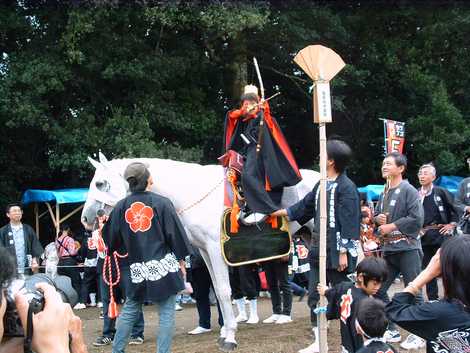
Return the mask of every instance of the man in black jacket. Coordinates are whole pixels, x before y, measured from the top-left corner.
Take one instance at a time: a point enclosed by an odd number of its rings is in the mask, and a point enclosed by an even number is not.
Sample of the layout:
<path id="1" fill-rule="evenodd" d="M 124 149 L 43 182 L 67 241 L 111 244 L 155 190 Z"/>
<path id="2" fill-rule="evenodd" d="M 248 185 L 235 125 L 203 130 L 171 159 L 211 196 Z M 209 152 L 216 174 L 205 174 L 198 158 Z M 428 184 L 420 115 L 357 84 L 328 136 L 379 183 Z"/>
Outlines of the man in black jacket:
<path id="1" fill-rule="evenodd" d="M 327 174 L 328 178 L 327 185 L 327 265 L 327 280 L 332 286 L 344 281 L 349 281 L 347 274 L 354 272 L 357 259 L 357 244 L 360 234 L 360 205 L 359 196 L 356 186 L 347 176 L 345 171 L 352 154 L 350 147 L 342 141 L 330 139 L 327 143 Z M 315 233 L 319 234 L 320 218 L 319 183 L 317 183 L 311 192 L 306 195 L 302 200 L 287 209 L 278 210 L 272 215 L 281 216 L 288 216 L 289 220 L 305 224 L 311 219 L 315 218 Z M 309 282 L 309 293 L 308 304 L 311 310 L 311 320 L 316 341 L 308 347 L 299 352 L 303 353 L 319 352 L 318 339 L 317 317 L 314 311 L 319 300 L 319 294 L 316 289 L 319 279 L 318 244 L 313 245 L 309 254 L 311 268 Z"/>
<path id="2" fill-rule="evenodd" d="M 185 266 L 184 261 L 185 257 L 189 255 L 188 248 L 189 243 L 183 226 L 170 200 L 150 191 L 153 181 L 149 171 L 143 163 L 135 162 L 128 165 L 124 173 L 124 177 L 129 184 L 131 194 L 116 204 L 103 228 L 103 239 L 107 247 L 106 262 L 125 256 L 129 264 L 129 272 L 124 280 L 130 280 L 130 286 L 126 293 L 126 300 L 119 317 L 113 342 L 113 353 L 123 353 L 126 345 L 130 337 L 132 328 L 138 317 L 144 301 L 150 301 L 158 305 L 159 317 L 159 329 L 157 347 L 158 353 L 170 353 L 174 331 L 176 294 L 184 289 Z M 110 309 L 115 309 L 115 304 L 110 289 Z M 108 283 L 112 283 L 112 276 L 107 276 Z M 128 255 L 123 255 L 126 250 Z"/>
<path id="3" fill-rule="evenodd" d="M 6 208 L 6 214 L 10 221 L 9 223 L 0 229 L 0 246 L 6 248 L 16 260 L 17 272 L 20 275 L 31 274 L 31 272 L 37 272 L 39 264 L 39 259 L 44 250 L 39 241 L 37 236 L 32 227 L 21 222 L 23 211 L 21 205 L 17 203 L 11 203 Z"/>
<path id="4" fill-rule="evenodd" d="M 445 189 L 432 184 L 436 177 L 436 168 L 431 164 L 423 164 L 419 170 L 418 175 L 421 186 L 418 190 L 423 204 L 424 216 L 423 228 L 421 232 L 421 242 L 424 255 L 422 265 L 425 268 L 442 244 L 452 233 L 458 219 L 458 215 L 454 206 L 453 196 Z M 438 293 L 437 280 L 435 279 L 426 285 L 426 291 L 429 300 L 438 300 Z"/>
<path id="5" fill-rule="evenodd" d="M 459 188 L 455 202 L 455 205 L 458 211 L 461 216 L 466 218 L 467 220 L 461 224 L 461 229 L 464 234 L 470 234 L 470 177 L 466 178 L 460 183 Z M 470 156 L 467 160 L 467 162 L 470 170 Z"/>

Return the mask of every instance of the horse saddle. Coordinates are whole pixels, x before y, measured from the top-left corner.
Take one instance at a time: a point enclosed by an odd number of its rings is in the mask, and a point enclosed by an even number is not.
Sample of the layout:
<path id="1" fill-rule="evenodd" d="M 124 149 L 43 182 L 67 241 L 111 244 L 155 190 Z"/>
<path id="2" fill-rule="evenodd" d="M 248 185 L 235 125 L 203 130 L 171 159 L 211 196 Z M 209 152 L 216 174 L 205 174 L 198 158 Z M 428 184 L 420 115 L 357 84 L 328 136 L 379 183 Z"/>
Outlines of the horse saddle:
<path id="1" fill-rule="evenodd" d="M 285 257 L 289 255 L 291 248 L 291 236 L 289 232 L 287 219 L 284 217 L 272 217 L 266 222 L 260 222 L 254 225 L 247 225 L 240 222 L 237 232 L 231 232 L 231 209 L 227 208 L 222 216 L 221 239 L 222 251 L 224 259 L 229 266 L 238 266 L 253 263 L 257 263 Z"/>

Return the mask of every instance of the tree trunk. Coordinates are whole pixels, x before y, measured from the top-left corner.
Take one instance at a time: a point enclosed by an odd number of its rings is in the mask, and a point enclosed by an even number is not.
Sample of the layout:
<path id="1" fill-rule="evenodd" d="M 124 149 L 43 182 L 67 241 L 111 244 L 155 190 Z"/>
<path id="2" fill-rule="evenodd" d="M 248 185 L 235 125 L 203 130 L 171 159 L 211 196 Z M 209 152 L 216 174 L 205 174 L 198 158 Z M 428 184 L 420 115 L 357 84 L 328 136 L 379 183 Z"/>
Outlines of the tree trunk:
<path id="1" fill-rule="evenodd" d="M 244 33 L 240 33 L 238 37 L 232 40 L 229 45 L 229 52 L 228 57 L 231 59 L 227 65 L 227 76 L 228 80 L 225 80 L 226 84 L 226 90 L 228 101 L 230 107 L 237 105 L 239 101 L 240 97 L 243 92 L 243 88 L 247 83 L 247 74 L 248 70 L 247 57 L 247 47 L 246 38 Z"/>

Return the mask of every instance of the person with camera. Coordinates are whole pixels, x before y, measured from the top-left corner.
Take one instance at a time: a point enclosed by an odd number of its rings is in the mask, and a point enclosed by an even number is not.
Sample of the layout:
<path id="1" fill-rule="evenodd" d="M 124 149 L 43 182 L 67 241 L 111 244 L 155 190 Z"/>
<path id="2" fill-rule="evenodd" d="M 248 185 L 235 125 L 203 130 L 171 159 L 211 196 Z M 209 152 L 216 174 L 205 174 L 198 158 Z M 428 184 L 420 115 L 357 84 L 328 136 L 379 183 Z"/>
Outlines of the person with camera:
<path id="1" fill-rule="evenodd" d="M 22 276 L 37 272 L 39 265 L 39 257 L 43 254 L 44 250 L 39 241 L 32 227 L 21 222 L 23 213 L 22 206 L 18 203 L 12 203 L 6 206 L 6 215 L 10 221 L 8 224 L 0 228 L 0 247 L 6 248 L 11 255 L 16 259 L 16 270 L 18 274 Z"/>
<path id="2" fill-rule="evenodd" d="M 61 353 L 86 353 L 87 351 L 83 337 L 81 320 L 73 314 L 70 305 L 63 302 L 60 294 L 56 291 L 54 287 L 46 283 L 37 283 L 36 288 L 44 296 L 44 309 L 31 317 L 32 322 L 33 332 L 31 339 L 31 348 L 37 353 L 48 353 L 52 352 Z M 0 284 L 2 289 L 0 293 L 1 302 L 0 307 L 0 353 L 19 353 L 24 351 L 24 338 L 16 337 L 4 339 L 4 322 L 8 322 L 5 318 L 12 310 L 7 310 L 7 306 L 16 306 L 16 310 L 23 327 L 27 327 L 29 303 L 27 295 L 23 292 L 17 292 L 14 299 L 7 303 L 7 289 L 12 281 L 16 276 L 16 267 L 15 260 L 6 249 L 0 247 Z M 70 336 L 72 339 L 70 343 Z"/>

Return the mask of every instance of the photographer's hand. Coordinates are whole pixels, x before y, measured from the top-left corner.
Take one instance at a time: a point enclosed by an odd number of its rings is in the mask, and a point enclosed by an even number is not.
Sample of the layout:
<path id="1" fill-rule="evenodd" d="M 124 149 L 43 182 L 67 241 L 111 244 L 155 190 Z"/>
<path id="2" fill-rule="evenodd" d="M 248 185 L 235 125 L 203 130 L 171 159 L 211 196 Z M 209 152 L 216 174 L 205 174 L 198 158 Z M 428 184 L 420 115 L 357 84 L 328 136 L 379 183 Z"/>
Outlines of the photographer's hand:
<path id="1" fill-rule="evenodd" d="M 24 339 L 19 337 L 15 337 L 8 340 L 4 341 L 1 342 L 0 347 L 0 353 L 23 353 L 24 351 Z"/>
<path id="2" fill-rule="evenodd" d="M 71 353 L 88 353 L 87 348 L 83 337 L 82 324 L 81 319 L 77 316 L 75 316 L 72 311 L 72 317 L 69 324 L 69 330 L 72 341 L 71 344 Z"/>
<path id="3" fill-rule="evenodd" d="M 33 315 L 33 328 L 32 347 L 35 352 L 40 353 L 48 353 L 52 352 L 59 353 L 70 353 L 69 348 L 69 324 L 73 314 L 69 304 L 63 303 L 61 296 L 52 286 L 44 283 L 38 283 L 37 288 L 42 291 L 44 295 L 45 303 L 43 311 Z M 15 296 L 16 305 L 23 327 L 26 329 L 28 309 L 29 305 L 25 296 L 21 292 Z"/>

